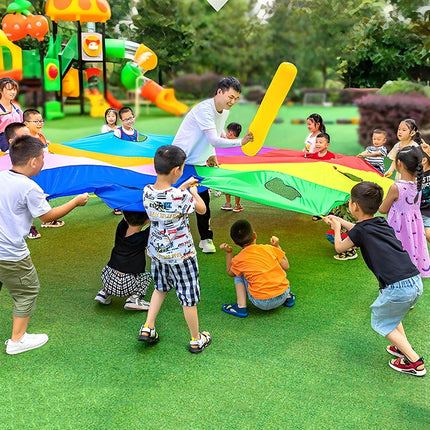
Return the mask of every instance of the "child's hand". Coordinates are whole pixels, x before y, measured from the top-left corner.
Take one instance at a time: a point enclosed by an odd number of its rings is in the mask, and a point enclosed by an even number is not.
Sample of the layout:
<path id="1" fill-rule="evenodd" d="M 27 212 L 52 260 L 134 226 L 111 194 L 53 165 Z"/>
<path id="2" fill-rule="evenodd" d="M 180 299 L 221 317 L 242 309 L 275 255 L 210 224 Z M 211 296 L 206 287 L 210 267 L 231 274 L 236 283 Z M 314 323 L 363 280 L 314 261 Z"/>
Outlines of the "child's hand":
<path id="1" fill-rule="evenodd" d="M 363 157 L 365 157 L 369 155 L 370 154 L 366 151 L 364 151 L 360 153 L 359 152 L 358 156 Z"/>
<path id="2" fill-rule="evenodd" d="M 275 247 L 279 247 L 279 238 L 275 236 L 272 236 L 270 240 L 271 245 Z"/>
<path id="3" fill-rule="evenodd" d="M 242 138 L 241 143 L 242 146 L 248 143 L 248 142 L 252 142 L 254 140 L 254 136 L 252 132 L 248 131 L 250 130 L 248 129 L 244 137 Z"/>
<path id="4" fill-rule="evenodd" d="M 388 170 L 384 175 L 384 177 L 390 178 L 392 176 L 393 172 L 393 171 Z"/>
<path id="5" fill-rule="evenodd" d="M 233 250 L 231 246 L 225 243 L 223 243 L 220 245 L 220 249 L 225 251 L 227 253 L 232 253 Z"/>
<path id="6" fill-rule="evenodd" d="M 180 186 L 181 191 L 186 189 L 197 185 L 198 184 L 198 180 L 196 178 L 192 177 L 191 177 Z"/>
<path id="7" fill-rule="evenodd" d="M 332 229 L 336 231 L 339 230 L 340 232 L 341 228 L 341 225 L 340 218 L 337 217 L 333 215 L 330 215 L 323 218 L 323 219 Z"/>
<path id="8" fill-rule="evenodd" d="M 88 193 L 84 193 L 75 197 L 74 199 L 77 206 L 84 206 L 87 202 L 89 198 L 89 194 Z"/>

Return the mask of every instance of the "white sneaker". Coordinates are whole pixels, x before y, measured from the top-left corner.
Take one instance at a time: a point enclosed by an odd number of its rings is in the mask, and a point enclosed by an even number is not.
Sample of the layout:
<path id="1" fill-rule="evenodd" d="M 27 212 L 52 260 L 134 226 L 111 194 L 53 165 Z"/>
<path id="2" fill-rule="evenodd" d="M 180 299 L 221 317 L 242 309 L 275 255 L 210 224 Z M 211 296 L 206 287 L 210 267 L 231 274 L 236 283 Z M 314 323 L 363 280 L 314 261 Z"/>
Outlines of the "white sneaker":
<path id="1" fill-rule="evenodd" d="M 111 303 L 111 298 L 103 289 L 101 290 L 100 290 L 94 299 L 96 301 L 100 302 L 101 304 L 108 305 Z"/>
<path id="2" fill-rule="evenodd" d="M 146 301 L 142 300 L 136 295 L 131 295 L 127 300 L 124 306 L 124 309 L 131 310 L 138 310 L 147 311 L 149 308 L 150 303 Z"/>
<path id="3" fill-rule="evenodd" d="M 203 253 L 214 253 L 216 252 L 216 248 L 212 240 L 213 239 L 207 239 L 205 240 L 201 240 L 199 244 L 199 246 L 202 250 Z"/>
<path id="4" fill-rule="evenodd" d="M 45 334 L 31 334 L 25 333 L 18 342 L 14 342 L 10 339 L 5 342 L 6 348 L 6 354 L 13 355 L 41 347 L 49 340 L 48 336 Z"/>

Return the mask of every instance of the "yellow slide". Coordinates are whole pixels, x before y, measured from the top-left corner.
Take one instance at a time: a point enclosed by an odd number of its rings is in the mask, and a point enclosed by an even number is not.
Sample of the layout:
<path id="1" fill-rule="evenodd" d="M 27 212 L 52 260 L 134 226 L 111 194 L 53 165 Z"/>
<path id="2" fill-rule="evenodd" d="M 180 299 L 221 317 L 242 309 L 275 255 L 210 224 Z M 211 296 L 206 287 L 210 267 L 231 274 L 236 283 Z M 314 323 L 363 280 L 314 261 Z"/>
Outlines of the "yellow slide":
<path id="1" fill-rule="evenodd" d="M 292 63 L 282 62 L 278 68 L 271 82 L 259 108 L 249 128 L 254 136 L 254 141 L 242 146 L 242 151 L 249 156 L 254 156 L 260 150 L 263 145 L 268 132 L 283 102 L 289 91 L 297 73 L 296 67 Z"/>

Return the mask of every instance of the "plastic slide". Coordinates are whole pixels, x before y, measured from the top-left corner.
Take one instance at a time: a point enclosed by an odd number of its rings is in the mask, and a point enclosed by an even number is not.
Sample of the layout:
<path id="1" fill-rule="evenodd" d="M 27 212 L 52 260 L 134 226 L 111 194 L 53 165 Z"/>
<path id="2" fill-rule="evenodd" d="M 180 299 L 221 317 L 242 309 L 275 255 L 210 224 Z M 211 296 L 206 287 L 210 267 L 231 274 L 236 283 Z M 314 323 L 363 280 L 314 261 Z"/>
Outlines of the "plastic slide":
<path id="1" fill-rule="evenodd" d="M 161 86 L 153 80 L 147 80 L 145 84 L 142 87 L 141 92 L 141 96 L 155 103 L 156 106 L 165 111 L 171 113 L 175 115 L 180 116 L 184 114 L 188 111 L 188 107 L 183 103 L 178 101 L 175 96 L 173 89 L 166 89 Z"/>
<path id="2" fill-rule="evenodd" d="M 282 62 L 278 68 L 273 78 L 257 112 L 249 128 L 254 136 L 254 141 L 242 146 L 242 151 L 249 156 L 254 156 L 260 150 L 263 145 L 268 132 L 283 102 L 289 91 L 297 73 L 296 67 L 292 63 Z"/>
<path id="3" fill-rule="evenodd" d="M 85 96 L 89 101 L 91 106 L 90 113 L 90 117 L 104 117 L 105 111 L 110 107 L 111 107 L 104 97 L 102 93 L 98 90 L 94 89 L 86 92 Z"/>
<path id="4" fill-rule="evenodd" d="M 0 53 L 1 51 L 0 60 L 0 78 L 8 77 L 18 81 L 22 80 L 23 76 L 23 71 L 22 52 L 21 48 L 10 41 L 9 40 L 4 32 L 0 29 Z M 10 50 L 11 62 L 11 68 L 8 70 L 6 70 L 4 59 L 5 49 Z"/>

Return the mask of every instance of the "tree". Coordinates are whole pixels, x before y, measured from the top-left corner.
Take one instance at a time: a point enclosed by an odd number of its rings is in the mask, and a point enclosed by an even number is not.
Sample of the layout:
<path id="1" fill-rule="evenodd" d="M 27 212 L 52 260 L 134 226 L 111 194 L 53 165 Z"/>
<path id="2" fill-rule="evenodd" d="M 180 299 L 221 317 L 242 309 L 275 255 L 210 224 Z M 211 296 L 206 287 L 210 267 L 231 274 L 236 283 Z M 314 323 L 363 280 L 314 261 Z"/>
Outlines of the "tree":
<path id="1" fill-rule="evenodd" d="M 257 79 L 264 73 L 265 65 L 266 38 L 267 28 L 257 16 L 258 9 L 257 0 L 232 0 L 217 13 L 206 1 L 183 2 L 183 15 L 187 17 L 189 26 L 193 28 L 194 44 L 191 55 L 183 66 L 184 71 L 199 73 L 210 71 L 224 76 L 229 75 L 234 75 L 244 82 L 251 78 Z"/>
<path id="2" fill-rule="evenodd" d="M 340 72 L 346 81 L 350 82 L 350 86 L 363 87 L 380 87 L 388 80 L 403 79 L 428 81 L 430 77 L 430 35 L 429 20 L 420 14 L 413 14 L 418 20 L 405 19 L 398 9 L 388 14 L 380 13 L 369 19 L 365 19 L 359 24 L 355 26 L 353 36 L 349 44 L 345 48 L 341 57 Z"/>
<path id="3" fill-rule="evenodd" d="M 170 77 L 175 66 L 183 63 L 186 58 L 190 55 L 193 44 L 192 32 L 181 15 L 181 2 L 176 0 L 140 0 L 136 6 L 138 14 L 132 17 L 133 25 L 123 32 L 123 35 L 129 36 L 130 40 L 145 44 L 157 54 L 158 58 L 159 83 L 162 84 L 164 74 Z"/>
<path id="4" fill-rule="evenodd" d="M 273 60 L 279 56 L 296 64 L 299 70 L 298 81 L 303 85 L 315 85 L 315 71 L 320 73 L 323 88 L 330 76 L 335 74 L 339 57 L 345 44 L 349 40 L 354 24 L 360 21 L 363 16 L 371 15 L 380 7 L 380 3 L 367 0 L 345 0 L 341 3 L 337 0 L 275 0 L 272 6 L 268 23 L 271 29 L 271 46 L 277 48 L 271 50 L 268 54 Z"/>

